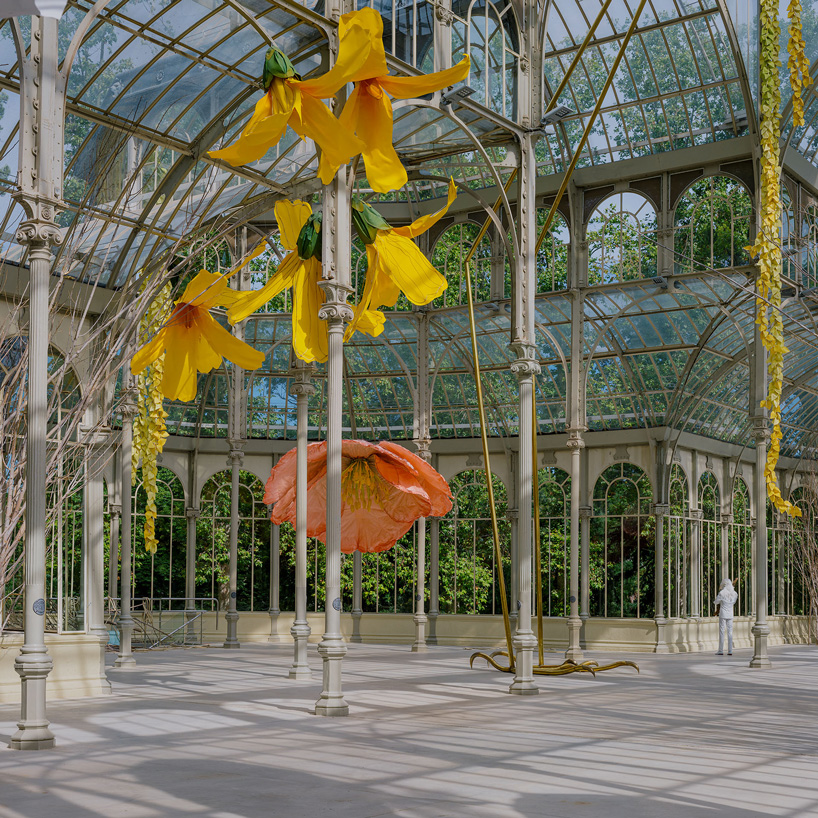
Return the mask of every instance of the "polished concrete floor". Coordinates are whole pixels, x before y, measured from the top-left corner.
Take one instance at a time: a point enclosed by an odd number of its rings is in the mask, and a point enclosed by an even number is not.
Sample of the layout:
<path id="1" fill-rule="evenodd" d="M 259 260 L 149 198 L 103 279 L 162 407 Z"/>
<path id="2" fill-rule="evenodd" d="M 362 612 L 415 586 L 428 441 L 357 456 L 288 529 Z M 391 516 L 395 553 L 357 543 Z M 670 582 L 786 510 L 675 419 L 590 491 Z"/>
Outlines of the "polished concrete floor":
<path id="1" fill-rule="evenodd" d="M 343 720 L 316 717 L 310 713 L 320 687 L 320 661 L 311 646 L 314 681 L 294 682 L 285 678 L 291 649 L 282 645 L 252 645 L 237 651 L 204 648 L 138 654 L 138 670 L 111 672 L 114 694 L 104 699 L 53 703 L 49 711 L 60 746 L 54 751 L 26 754 L 0 748 L 0 814 L 1 818 L 201 816 L 205 818 L 443 818 L 448 816 L 483 818 L 617 818 L 768 815 L 795 816 L 818 815 L 818 647 L 773 648 L 773 670 L 751 671 L 746 650 L 728 658 L 710 655 L 640 656 L 641 676 L 626 668 L 602 674 L 539 679 L 540 696 L 521 698 L 505 694 L 510 677 L 484 668 L 468 670 L 468 651 L 446 647 L 415 655 L 400 647 L 351 645 L 345 665 L 345 689 L 352 714 Z M 0 736 L 4 746 L 17 715 L 15 708 L 1 707 Z"/>

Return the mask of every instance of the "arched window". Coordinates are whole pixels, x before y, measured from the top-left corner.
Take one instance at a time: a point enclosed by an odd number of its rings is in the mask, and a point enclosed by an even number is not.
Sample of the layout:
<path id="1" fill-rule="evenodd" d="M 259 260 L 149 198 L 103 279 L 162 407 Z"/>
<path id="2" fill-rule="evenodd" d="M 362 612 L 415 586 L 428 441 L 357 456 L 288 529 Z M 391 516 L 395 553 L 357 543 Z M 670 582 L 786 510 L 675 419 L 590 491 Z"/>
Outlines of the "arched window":
<path id="1" fill-rule="evenodd" d="M 542 293 L 567 289 L 568 252 L 570 241 L 570 235 L 567 223 L 561 214 L 557 213 L 547 233 L 536 258 L 537 270 L 537 292 Z M 537 233 L 538 237 L 550 208 L 537 208 Z"/>
<path id="2" fill-rule="evenodd" d="M 277 271 L 281 262 L 288 252 L 281 244 L 277 234 L 271 234 L 266 238 L 267 250 L 248 264 L 250 275 L 250 289 L 254 290 L 261 289 Z M 291 292 L 289 287 L 284 290 L 258 309 L 257 313 L 287 312 L 291 311 Z"/>
<path id="3" fill-rule="evenodd" d="M 750 506 L 750 497 L 747 485 L 741 477 L 736 477 L 733 484 L 732 521 L 729 527 L 728 553 L 729 557 L 729 573 L 738 594 L 738 599 L 734 608 L 735 616 L 746 616 L 751 614 L 754 597 L 752 583 L 752 557 L 753 535 Z"/>
<path id="4" fill-rule="evenodd" d="M 474 99 L 485 106 L 510 119 L 516 119 L 517 89 L 517 69 L 519 58 L 519 41 L 516 18 L 510 0 L 499 0 L 495 3 L 488 0 L 454 0 L 452 7 L 455 17 L 452 27 L 452 57 L 455 61 L 463 52 L 471 56 L 471 72 L 467 82 L 476 92 Z"/>
<path id="5" fill-rule="evenodd" d="M 440 613 L 496 614 L 501 611 L 491 524 L 490 510 L 484 472 L 476 470 L 459 473 L 448 482 L 453 495 L 453 509 L 439 523 Z M 510 523 L 505 517 L 507 504 L 505 486 L 495 475 L 493 481 L 494 494 L 499 524 L 504 576 L 508 590 L 510 579 Z"/>
<path id="6" fill-rule="evenodd" d="M 588 269 L 588 281 L 590 285 L 614 283 L 651 277 L 656 275 L 656 229 L 657 225 L 655 209 L 645 197 L 635 193 L 628 192 L 616 194 L 607 198 L 593 211 L 587 229 L 587 236 L 589 252 Z"/>
<path id="7" fill-rule="evenodd" d="M 700 477 L 697 488 L 698 506 L 702 515 L 701 524 L 701 606 L 702 614 L 708 616 L 713 614 L 713 601 L 717 596 L 722 578 L 720 515 L 720 493 L 717 481 L 712 472 L 706 471 Z"/>
<path id="8" fill-rule="evenodd" d="M 433 302 L 433 306 L 437 308 L 460 305 L 467 302 L 466 289 L 466 277 L 464 260 L 475 241 L 481 227 L 472 222 L 461 222 L 450 227 L 437 239 L 432 256 L 432 264 L 446 277 L 449 286 L 440 297 Z M 474 290 L 473 297 L 476 303 L 489 300 L 491 296 L 492 248 L 490 237 L 487 235 L 482 238 L 472 259 L 470 268 Z"/>
<path id="9" fill-rule="evenodd" d="M 675 271 L 679 273 L 738 266 L 749 264 L 750 260 L 745 248 L 750 242 L 750 226 L 753 210 L 752 201 L 746 189 L 738 182 L 726 176 L 714 176 L 694 182 L 683 195 L 676 206 L 675 215 Z"/>
<path id="10" fill-rule="evenodd" d="M 680 465 L 674 463 L 671 468 L 669 488 L 669 512 L 666 522 L 665 538 L 666 542 L 665 569 L 667 616 L 673 618 L 685 617 L 689 615 L 690 541 L 690 519 L 688 479 Z"/>
<path id="11" fill-rule="evenodd" d="M 144 610 L 160 609 L 165 610 L 184 608 L 187 536 L 186 532 L 185 497 L 181 481 L 171 470 L 159 466 L 157 479 L 155 534 L 158 544 L 154 555 L 146 551 L 144 539 L 145 513 L 147 498 L 143 481 L 142 469 L 137 470 L 132 491 L 133 516 L 132 529 L 133 559 L 132 588 L 133 598 L 137 604 L 144 599 L 148 601 Z"/>
<path id="12" fill-rule="evenodd" d="M 545 616 L 567 616 L 568 584 L 569 579 L 568 556 L 570 537 L 570 477 L 564 470 L 554 467 L 539 468 L 540 541 L 543 600 L 543 612 Z"/>
<path id="13" fill-rule="evenodd" d="M 805 483 L 792 491 L 789 499 L 802 510 L 802 517 L 792 518 L 791 558 L 789 562 L 788 603 L 787 612 L 793 615 L 808 615 L 814 617 L 818 616 L 818 546 L 818 484 L 812 475 L 807 478 Z"/>
<path id="14" fill-rule="evenodd" d="M 241 470 L 239 474 L 237 592 L 237 608 L 244 611 L 269 610 L 270 582 L 271 525 L 268 508 L 263 502 L 264 486 L 254 474 Z M 229 598 L 229 563 L 231 511 L 231 470 L 224 470 L 209 478 L 202 489 L 201 512 L 197 525 L 197 596 L 216 598 L 221 609 L 227 609 Z"/>
<path id="15" fill-rule="evenodd" d="M 596 482 L 594 489 L 591 525 L 591 552 L 590 575 L 592 615 L 611 617 L 652 617 L 654 613 L 655 563 L 653 543 L 654 537 L 653 519 L 650 512 L 652 492 L 649 480 L 640 468 L 629 463 L 617 463 L 605 469 Z"/>
<path id="16" fill-rule="evenodd" d="M 379 553 L 362 554 L 362 608 L 366 612 L 413 613 L 414 603 L 416 581 L 416 559 L 417 537 L 415 525 L 390 549 Z M 343 564 L 342 588 L 345 601 L 351 601 L 353 593 L 353 555 L 344 555 Z"/>

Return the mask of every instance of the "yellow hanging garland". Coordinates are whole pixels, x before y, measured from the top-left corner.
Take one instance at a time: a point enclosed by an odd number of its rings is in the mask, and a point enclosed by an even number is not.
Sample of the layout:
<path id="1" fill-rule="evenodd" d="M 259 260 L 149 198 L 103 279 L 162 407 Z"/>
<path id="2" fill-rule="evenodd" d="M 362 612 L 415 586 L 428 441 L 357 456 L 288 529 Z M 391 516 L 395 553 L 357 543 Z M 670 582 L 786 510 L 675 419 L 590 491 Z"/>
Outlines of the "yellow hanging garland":
<path id="1" fill-rule="evenodd" d="M 788 27 L 789 38 L 787 48 L 789 54 L 788 63 L 788 68 L 790 76 L 790 83 L 793 94 L 792 104 L 793 110 L 793 128 L 804 124 L 804 105 L 802 93 L 802 89 L 810 85 L 812 81 L 809 70 L 809 61 L 806 55 L 806 44 L 803 36 L 802 21 L 802 7 L 801 0 L 790 0 L 788 8 L 789 29 Z"/>
<path id="2" fill-rule="evenodd" d="M 163 408 L 162 379 L 164 372 L 164 353 L 137 376 L 137 404 L 138 412 L 133 425 L 132 474 L 136 480 L 136 470 L 141 457 L 143 486 L 146 494 L 144 536 L 145 550 L 152 554 L 156 552 L 158 544 L 155 534 L 157 478 L 158 471 L 157 458 L 168 436 L 165 422 L 167 415 Z M 140 324 L 142 334 L 151 337 L 155 336 L 169 315 L 172 307 L 170 283 L 160 292 L 149 307 Z"/>
<path id="3" fill-rule="evenodd" d="M 781 311 L 781 275 L 782 259 L 780 241 L 782 218 L 780 194 L 780 89 L 779 70 L 780 28 L 777 0 L 761 0 L 760 17 L 761 46 L 760 57 L 760 81 L 761 89 L 760 110 L 761 176 L 759 225 L 755 244 L 748 250 L 758 256 L 759 272 L 756 322 L 759 326 L 761 339 L 768 353 L 768 389 L 766 398 L 760 405 L 768 409 L 772 427 L 764 474 L 769 498 L 779 512 L 801 517 L 801 511 L 782 497 L 775 471 L 779 456 L 782 436 L 780 406 L 783 384 L 784 357 L 788 350 L 784 344 Z M 798 45 L 791 40 L 789 48 L 791 55 L 790 70 L 795 63 L 801 71 L 803 66 L 797 54 Z M 790 30 L 800 32 L 800 0 L 791 0 L 790 13 L 797 9 L 799 19 L 791 24 Z M 800 93 L 801 80 L 799 75 L 798 88 Z"/>

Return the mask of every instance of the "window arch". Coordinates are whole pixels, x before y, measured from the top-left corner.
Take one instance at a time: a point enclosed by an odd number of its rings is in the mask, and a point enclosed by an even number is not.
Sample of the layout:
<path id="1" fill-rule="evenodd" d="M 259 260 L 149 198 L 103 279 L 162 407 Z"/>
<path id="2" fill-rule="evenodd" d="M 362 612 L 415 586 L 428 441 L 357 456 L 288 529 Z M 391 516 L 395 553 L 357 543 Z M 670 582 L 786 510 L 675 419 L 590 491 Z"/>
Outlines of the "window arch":
<path id="1" fill-rule="evenodd" d="M 446 229 L 436 241 L 432 255 L 432 264 L 446 277 L 449 287 L 432 303 L 435 308 L 454 306 L 466 303 L 466 277 L 464 259 L 473 245 L 480 230 L 480 226 L 473 222 L 468 221 L 455 224 Z M 481 240 L 472 258 L 471 267 L 472 282 L 474 289 L 473 296 L 476 303 L 491 300 L 492 254 L 492 246 L 490 237 L 487 233 Z"/>
<path id="2" fill-rule="evenodd" d="M 259 477 L 241 469 L 239 475 L 237 593 L 237 608 L 244 611 L 269 610 L 271 535 L 271 525 L 268 508 L 263 501 L 264 487 Z M 197 523 L 197 596 L 216 598 L 221 609 L 227 609 L 229 590 L 229 550 L 231 511 L 231 470 L 227 469 L 217 473 L 207 480 L 202 490 L 200 509 L 201 513 Z"/>
<path id="3" fill-rule="evenodd" d="M 587 227 L 587 236 L 589 250 L 588 281 L 590 285 L 614 283 L 656 276 L 657 243 L 656 238 L 657 221 L 654 207 L 645 196 L 631 192 L 613 194 L 599 204 L 593 212 Z"/>
<path id="4" fill-rule="evenodd" d="M 455 60 L 464 52 L 470 55 L 472 63 L 468 84 L 477 91 L 475 100 L 509 119 L 515 119 L 517 111 L 517 70 L 519 59 L 519 40 L 517 23 L 510 0 L 470 0 L 456 0 L 452 5 L 455 18 L 452 28 L 452 55 Z"/>
<path id="5" fill-rule="evenodd" d="M 802 270 L 801 283 L 803 287 L 810 288 L 818 286 L 818 205 L 812 203 L 807 206 L 803 213 L 801 230 L 804 247 L 801 262 Z"/>
<path id="6" fill-rule="evenodd" d="M 701 600 L 702 615 L 711 615 L 722 578 L 720 514 L 721 507 L 720 492 L 717 480 L 712 472 L 706 470 L 700 477 L 697 488 L 698 506 L 701 516 Z"/>
<path id="7" fill-rule="evenodd" d="M 675 240 L 675 271 L 680 273 L 712 268 L 724 268 L 750 264 L 750 259 L 744 248 L 750 244 L 750 228 L 753 212 L 752 200 L 745 187 L 734 179 L 724 176 L 712 176 L 693 183 L 681 197 L 676 205 L 674 222 Z"/>
<path id="8" fill-rule="evenodd" d="M 654 613 L 655 562 L 653 545 L 654 535 L 653 519 L 650 511 L 652 491 L 649 479 L 643 470 L 631 463 L 617 463 L 605 469 L 596 482 L 593 495 L 590 552 L 591 615 L 617 617 L 652 617 Z"/>
<path id="9" fill-rule="evenodd" d="M 187 541 L 184 488 L 179 478 L 169 469 L 160 466 L 157 473 L 156 516 L 155 528 L 158 544 L 155 554 L 147 553 L 144 542 L 145 511 L 147 500 L 141 468 L 136 471 L 132 494 L 133 512 L 132 535 L 133 558 L 132 591 L 134 600 L 148 599 L 152 601 L 164 598 L 177 599 L 175 604 L 162 604 L 162 608 L 183 608 L 181 601 L 185 596 L 186 548 Z"/>
<path id="10" fill-rule="evenodd" d="M 671 467 L 669 486 L 669 512 L 666 522 L 665 569 L 667 616 L 674 618 L 689 616 L 690 538 L 690 516 L 688 479 L 681 466 L 675 463 Z"/>
<path id="11" fill-rule="evenodd" d="M 536 259 L 537 273 L 537 293 L 543 293 L 567 289 L 568 263 L 568 255 L 570 243 L 570 234 L 567 223 L 561 214 L 557 213 L 538 253 Z M 545 223 L 549 208 L 537 208 L 537 237 Z"/>
<path id="12" fill-rule="evenodd" d="M 448 482 L 453 496 L 453 509 L 439 523 L 440 611 L 446 613 L 496 614 L 501 610 L 491 525 L 490 510 L 484 472 L 476 470 L 459 473 Z M 506 517 L 507 500 L 505 487 L 496 474 L 493 478 L 494 495 L 498 518 L 505 581 L 508 589 L 510 580 L 510 524 Z"/>

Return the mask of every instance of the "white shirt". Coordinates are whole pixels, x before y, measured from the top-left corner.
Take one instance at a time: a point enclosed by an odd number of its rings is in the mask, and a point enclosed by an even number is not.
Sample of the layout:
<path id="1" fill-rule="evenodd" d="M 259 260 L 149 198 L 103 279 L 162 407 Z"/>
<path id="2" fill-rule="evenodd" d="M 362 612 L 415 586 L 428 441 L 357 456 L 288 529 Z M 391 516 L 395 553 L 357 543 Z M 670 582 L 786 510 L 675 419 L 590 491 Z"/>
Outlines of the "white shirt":
<path id="1" fill-rule="evenodd" d="M 714 601 L 714 605 L 719 605 L 719 618 L 726 619 L 733 619 L 733 607 L 738 597 L 738 595 L 730 583 L 721 590 Z"/>

